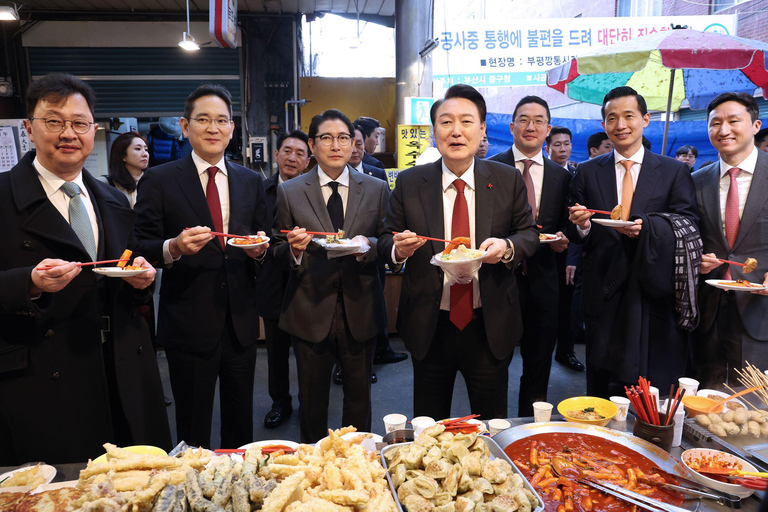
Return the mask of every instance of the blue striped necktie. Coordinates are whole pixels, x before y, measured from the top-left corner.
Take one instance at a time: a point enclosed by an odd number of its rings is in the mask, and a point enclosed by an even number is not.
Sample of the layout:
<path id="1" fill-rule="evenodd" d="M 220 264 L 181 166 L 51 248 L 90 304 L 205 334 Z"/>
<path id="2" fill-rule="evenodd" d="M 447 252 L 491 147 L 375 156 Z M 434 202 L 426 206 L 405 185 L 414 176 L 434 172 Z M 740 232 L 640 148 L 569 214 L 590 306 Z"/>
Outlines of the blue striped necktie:
<path id="1" fill-rule="evenodd" d="M 85 206 L 80 195 L 80 188 L 75 182 L 66 182 L 61 186 L 61 190 L 70 197 L 69 208 L 69 221 L 72 228 L 78 237 L 93 262 L 97 260 L 95 240 L 91 223 Z"/>

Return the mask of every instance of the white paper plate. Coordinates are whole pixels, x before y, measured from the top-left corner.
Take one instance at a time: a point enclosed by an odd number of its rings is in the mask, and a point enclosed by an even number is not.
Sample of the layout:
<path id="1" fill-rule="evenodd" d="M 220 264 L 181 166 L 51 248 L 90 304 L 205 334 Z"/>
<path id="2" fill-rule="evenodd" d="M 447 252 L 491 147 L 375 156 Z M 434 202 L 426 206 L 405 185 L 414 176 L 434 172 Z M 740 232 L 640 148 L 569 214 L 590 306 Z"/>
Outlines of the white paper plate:
<path id="1" fill-rule="evenodd" d="M 591 218 L 590 221 L 598 224 L 610 227 L 627 227 L 635 225 L 635 222 L 631 221 L 627 221 L 608 219 L 599 219 Z"/>
<path id="2" fill-rule="evenodd" d="M 118 267 L 96 267 L 91 270 L 98 274 L 103 275 L 109 277 L 129 277 L 138 275 L 148 271 L 150 269 L 146 268 L 131 270 L 124 270 Z"/>
<path id="3" fill-rule="evenodd" d="M 767 288 L 763 286 L 755 287 L 750 287 L 734 286 L 735 281 L 731 280 L 722 280 L 710 279 L 705 281 L 707 284 L 723 290 L 736 291 L 746 292 L 766 290 Z"/>
<path id="4" fill-rule="evenodd" d="M 262 447 L 274 445 L 282 445 L 291 448 L 296 449 L 299 447 L 299 443 L 287 440 L 264 440 L 250 443 L 239 447 L 238 449 L 248 449 L 255 446 Z"/>
<path id="5" fill-rule="evenodd" d="M 466 423 L 475 424 L 479 425 L 480 429 L 479 434 L 489 433 L 488 432 L 487 427 L 485 423 L 475 418 L 471 418 L 473 419 L 466 420 Z M 455 418 L 448 418 L 440 421 L 445 421 L 457 419 L 457 418 L 453 417 Z"/>
<path id="6" fill-rule="evenodd" d="M 265 240 L 259 243 L 249 244 L 234 244 L 234 238 L 229 238 L 226 243 L 231 246 L 236 247 L 243 249 L 252 248 L 258 247 L 265 244 L 269 242 L 270 238 L 265 236 L 260 237 Z"/>
<path id="7" fill-rule="evenodd" d="M 323 247 L 328 251 L 339 251 L 362 250 L 364 244 L 361 242 L 355 241 L 351 239 L 341 239 L 341 243 L 330 243 L 326 242 L 325 238 L 314 238 L 313 241 Z"/>
<path id="8" fill-rule="evenodd" d="M 57 470 L 52 466 L 45 464 L 41 464 L 39 469 L 45 479 L 44 484 L 48 484 L 53 480 L 57 473 Z M 11 476 L 15 473 L 27 470 L 35 466 L 34 465 L 30 465 L 11 471 L 4 473 L 0 475 L 0 482 Z"/>
<path id="9" fill-rule="evenodd" d="M 562 236 L 557 236 L 556 238 L 552 239 L 548 239 L 544 240 L 540 239 L 539 242 L 543 244 L 548 244 L 553 243 L 562 239 Z M 554 236 L 554 234 L 546 234 L 549 235 Z"/>
<path id="10" fill-rule="evenodd" d="M 362 441 L 361 445 L 365 448 L 370 452 L 376 451 L 376 444 L 383 441 L 383 436 L 374 433 L 362 432 L 350 432 L 343 435 L 342 439 L 349 441 L 359 436 L 365 436 L 370 434 L 370 437 Z M 315 446 L 319 447 L 320 443 L 328 438 L 326 437 L 315 443 Z"/>

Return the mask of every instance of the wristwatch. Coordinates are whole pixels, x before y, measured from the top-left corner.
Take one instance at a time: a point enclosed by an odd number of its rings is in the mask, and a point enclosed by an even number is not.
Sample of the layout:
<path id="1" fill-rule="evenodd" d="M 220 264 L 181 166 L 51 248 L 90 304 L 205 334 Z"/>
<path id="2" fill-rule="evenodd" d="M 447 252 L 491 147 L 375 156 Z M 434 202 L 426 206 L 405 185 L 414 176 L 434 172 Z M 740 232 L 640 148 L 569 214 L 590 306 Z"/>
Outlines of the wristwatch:
<path id="1" fill-rule="evenodd" d="M 505 238 L 504 240 L 507 246 L 507 248 L 502 258 L 502 259 L 506 260 L 510 260 L 512 258 L 513 252 L 513 248 L 511 243 L 509 239 Z"/>

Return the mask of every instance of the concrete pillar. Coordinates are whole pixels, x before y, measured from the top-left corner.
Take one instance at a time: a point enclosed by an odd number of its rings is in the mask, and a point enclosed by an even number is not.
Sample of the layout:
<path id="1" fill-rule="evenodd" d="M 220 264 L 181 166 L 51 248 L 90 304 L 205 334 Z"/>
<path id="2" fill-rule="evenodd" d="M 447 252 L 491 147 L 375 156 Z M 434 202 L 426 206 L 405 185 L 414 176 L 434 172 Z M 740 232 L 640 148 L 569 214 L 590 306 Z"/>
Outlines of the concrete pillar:
<path id="1" fill-rule="evenodd" d="M 431 37 L 431 23 L 430 0 L 396 0 L 395 17 L 396 43 L 396 82 L 397 124 L 406 124 L 405 113 L 405 98 L 411 96 L 432 97 L 432 70 L 430 57 L 422 58 L 419 54 L 428 38 Z"/>

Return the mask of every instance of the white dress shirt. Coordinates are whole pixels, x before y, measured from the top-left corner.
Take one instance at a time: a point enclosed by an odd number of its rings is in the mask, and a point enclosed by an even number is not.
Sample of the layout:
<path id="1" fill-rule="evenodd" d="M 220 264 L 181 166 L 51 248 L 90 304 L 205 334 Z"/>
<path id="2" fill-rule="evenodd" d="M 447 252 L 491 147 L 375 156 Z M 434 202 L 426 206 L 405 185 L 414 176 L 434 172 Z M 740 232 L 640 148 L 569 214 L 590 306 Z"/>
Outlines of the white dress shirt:
<path id="1" fill-rule="evenodd" d="M 351 167 L 357 171 L 361 173 L 364 173 L 363 164 L 362 159 L 359 164 L 356 166 L 349 166 Z"/>
<path id="2" fill-rule="evenodd" d="M 226 166 L 224 157 L 215 165 L 219 170 L 215 176 L 215 182 L 218 190 L 222 213 L 222 231 L 228 233 L 230 212 L 229 201 L 228 172 Z M 191 155 L 200 179 L 202 188 L 205 195 L 209 179 L 208 169 L 212 165 L 192 151 Z M 170 253 L 170 238 L 163 243 L 164 264 L 169 265 L 180 258 L 173 258 Z"/>
<path id="3" fill-rule="evenodd" d="M 727 171 L 734 166 L 742 170 L 737 176 L 736 180 L 738 188 L 739 200 L 739 219 L 741 219 L 748 196 L 757 161 L 758 151 L 755 146 L 750 155 L 737 165 L 733 166 L 728 164 L 721 158 L 719 159 L 720 169 L 720 209 L 723 232 L 725 232 L 725 212 L 728 193 L 730 189 L 730 176 Z"/>
<path id="4" fill-rule="evenodd" d="M 66 181 L 59 177 L 42 166 L 36 156 L 33 163 L 37 171 L 39 179 L 49 200 L 69 224 L 69 204 L 71 199 L 61 188 Z M 92 228 L 96 247 L 98 250 L 99 238 L 99 233 L 97 219 L 93 205 L 87 189 L 84 184 L 81 171 L 72 182 L 78 185 L 80 189 L 81 200 L 85 206 Z"/>
<path id="5" fill-rule="evenodd" d="M 534 162 L 529 169 L 529 171 L 534 187 L 536 211 L 539 212 L 543 185 L 544 173 L 544 163 L 542 151 L 539 151 L 538 154 L 531 158 Z M 529 158 L 520 151 L 513 144 L 512 148 L 516 167 L 522 175 L 524 167 L 524 160 Z"/>

